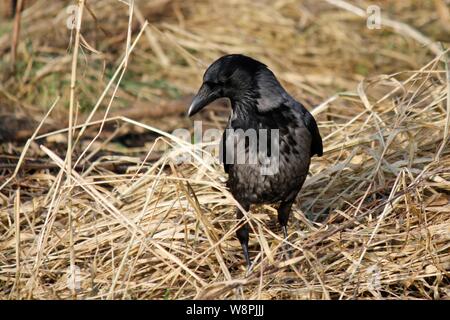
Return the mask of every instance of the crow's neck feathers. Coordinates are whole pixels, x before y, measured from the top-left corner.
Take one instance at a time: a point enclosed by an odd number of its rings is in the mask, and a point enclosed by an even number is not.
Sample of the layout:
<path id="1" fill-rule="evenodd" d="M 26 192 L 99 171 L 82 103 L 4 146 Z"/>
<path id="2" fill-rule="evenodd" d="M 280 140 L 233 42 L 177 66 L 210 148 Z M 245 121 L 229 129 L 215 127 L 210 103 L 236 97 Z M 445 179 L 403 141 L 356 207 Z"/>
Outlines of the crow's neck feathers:
<path id="1" fill-rule="evenodd" d="M 284 106 L 289 102 L 294 100 L 284 89 L 274 75 L 268 68 L 264 66 L 255 74 L 252 86 L 238 97 L 234 97 L 230 99 L 233 110 L 235 114 L 239 114 L 245 118 L 246 118 L 251 114 L 262 114 L 274 111 Z"/>
<path id="2" fill-rule="evenodd" d="M 266 112 L 271 111 L 280 107 L 286 102 L 293 98 L 287 93 L 284 89 L 274 75 L 268 68 L 263 68 L 256 76 L 256 81 L 257 91 L 259 96 L 257 99 L 257 107 L 258 111 L 262 113 Z"/>

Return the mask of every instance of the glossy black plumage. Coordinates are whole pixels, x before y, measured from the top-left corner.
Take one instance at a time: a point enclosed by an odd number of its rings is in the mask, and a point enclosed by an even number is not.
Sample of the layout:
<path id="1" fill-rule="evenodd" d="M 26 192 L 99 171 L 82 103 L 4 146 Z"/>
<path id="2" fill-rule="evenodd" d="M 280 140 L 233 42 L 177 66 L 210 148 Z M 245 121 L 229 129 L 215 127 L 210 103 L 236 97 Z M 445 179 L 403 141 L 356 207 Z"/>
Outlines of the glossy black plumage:
<path id="1" fill-rule="evenodd" d="M 235 198 L 245 210 L 249 210 L 251 204 L 280 203 L 278 210 L 278 219 L 287 237 L 287 224 L 292 205 L 306 178 L 309 169 L 310 159 L 313 155 L 322 156 L 322 140 L 315 120 L 302 104 L 298 102 L 287 93 L 267 66 L 249 57 L 241 55 L 227 55 L 218 59 L 206 70 L 202 86 L 188 111 L 190 117 L 215 99 L 225 96 L 231 100 L 232 111 L 221 144 L 221 157 L 224 162 L 224 170 L 229 175 L 227 185 Z M 256 131 L 258 141 L 263 137 L 261 129 L 266 129 L 269 137 L 277 128 L 279 139 L 273 139 L 279 142 L 279 161 L 274 163 L 278 164 L 273 174 L 262 174 L 262 163 L 249 163 L 249 142 L 242 135 L 236 134 L 239 129 L 248 132 Z M 247 263 L 251 265 L 248 253 L 248 225 L 244 223 L 237 232 L 237 236 L 241 243 Z M 246 150 L 244 163 L 235 161 L 235 148 L 240 141 L 244 143 Z M 269 138 L 267 142 L 268 155 L 275 154 L 276 149 Z M 258 147 L 255 152 L 260 156 L 267 153 Z M 243 213 L 237 208 L 237 217 L 242 219 Z"/>

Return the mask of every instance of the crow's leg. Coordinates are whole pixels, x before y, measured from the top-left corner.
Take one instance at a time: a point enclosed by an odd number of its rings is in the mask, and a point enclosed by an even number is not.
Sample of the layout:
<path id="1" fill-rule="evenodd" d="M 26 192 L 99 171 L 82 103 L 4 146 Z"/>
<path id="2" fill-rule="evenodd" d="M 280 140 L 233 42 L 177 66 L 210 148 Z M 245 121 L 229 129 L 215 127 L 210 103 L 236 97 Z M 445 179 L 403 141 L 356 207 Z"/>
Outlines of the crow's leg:
<path id="1" fill-rule="evenodd" d="M 280 206 L 278 209 L 278 220 L 282 228 L 285 240 L 288 237 L 287 226 L 292 206 L 293 203 L 297 194 L 297 192 L 289 196 L 288 198 L 281 202 Z M 287 244 L 285 244 L 284 247 L 285 253 L 287 254 L 287 258 L 291 256 L 291 253 Z"/>
<path id="2" fill-rule="evenodd" d="M 284 235 L 287 239 L 287 226 L 291 210 L 295 197 L 292 199 L 286 200 L 282 202 L 281 203 L 279 208 L 278 209 L 278 220 L 283 230 Z"/>
<path id="3" fill-rule="evenodd" d="M 249 234 L 249 230 L 248 223 L 244 222 L 238 229 L 236 232 L 237 237 L 240 242 L 247 265 L 248 269 L 250 268 L 251 264 L 248 251 Z M 238 221 L 239 220 L 244 216 L 242 212 L 239 208 L 236 208 L 236 213 Z M 248 212 L 250 205 L 245 204 L 241 204 L 244 209 Z"/>

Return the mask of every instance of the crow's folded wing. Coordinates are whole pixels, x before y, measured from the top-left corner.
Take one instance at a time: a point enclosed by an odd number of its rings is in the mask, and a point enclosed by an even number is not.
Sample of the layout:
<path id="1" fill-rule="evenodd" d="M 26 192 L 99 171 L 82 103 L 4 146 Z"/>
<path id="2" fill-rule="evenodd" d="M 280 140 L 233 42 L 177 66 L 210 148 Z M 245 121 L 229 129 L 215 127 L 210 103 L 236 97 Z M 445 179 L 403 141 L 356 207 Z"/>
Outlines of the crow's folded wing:
<path id="1" fill-rule="evenodd" d="M 311 155 L 312 157 L 315 153 L 319 156 L 323 156 L 323 148 L 322 139 L 316 122 L 314 118 L 311 113 L 309 113 L 305 108 L 306 112 L 304 115 L 304 121 L 307 128 L 311 134 L 312 138 L 311 147 Z"/>
<path id="2" fill-rule="evenodd" d="M 303 121 L 306 127 L 310 133 L 312 138 L 311 145 L 311 156 L 315 155 L 322 156 L 323 154 L 323 148 L 322 139 L 316 122 L 312 114 L 300 103 L 293 99 L 285 104 L 290 105 L 301 112 Z"/>

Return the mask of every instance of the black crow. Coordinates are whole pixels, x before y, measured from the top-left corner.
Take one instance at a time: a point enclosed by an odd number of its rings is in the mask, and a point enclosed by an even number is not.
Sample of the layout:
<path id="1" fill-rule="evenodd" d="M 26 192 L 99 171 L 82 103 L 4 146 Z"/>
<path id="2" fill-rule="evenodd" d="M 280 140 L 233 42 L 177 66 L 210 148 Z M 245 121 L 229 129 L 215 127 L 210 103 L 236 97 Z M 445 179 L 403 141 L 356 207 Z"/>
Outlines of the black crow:
<path id="1" fill-rule="evenodd" d="M 310 158 L 314 155 L 322 156 L 323 151 L 322 140 L 315 119 L 304 106 L 289 95 L 266 65 L 249 57 L 237 53 L 218 58 L 205 72 L 203 82 L 188 111 L 191 117 L 211 102 L 223 96 L 230 99 L 232 110 L 221 143 L 221 159 L 224 164 L 224 169 L 228 176 L 227 186 L 239 204 L 248 212 L 251 204 L 280 203 L 278 210 L 278 220 L 287 238 L 287 225 L 292 205 L 304 182 L 310 166 Z M 248 267 L 251 265 L 248 252 L 249 226 L 244 222 L 237 231 L 237 237 L 241 244 Z M 250 156 L 254 145 L 251 140 L 255 133 L 257 141 L 256 148 L 257 161 Z M 237 160 L 242 153 L 236 149 L 240 142 L 244 149 L 244 161 Z M 242 219 L 243 213 L 237 208 L 237 218 Z M 261 154 L 266 156 L 262 161 Z M 264 142 L 259 144 L 264 137 Z"/>

